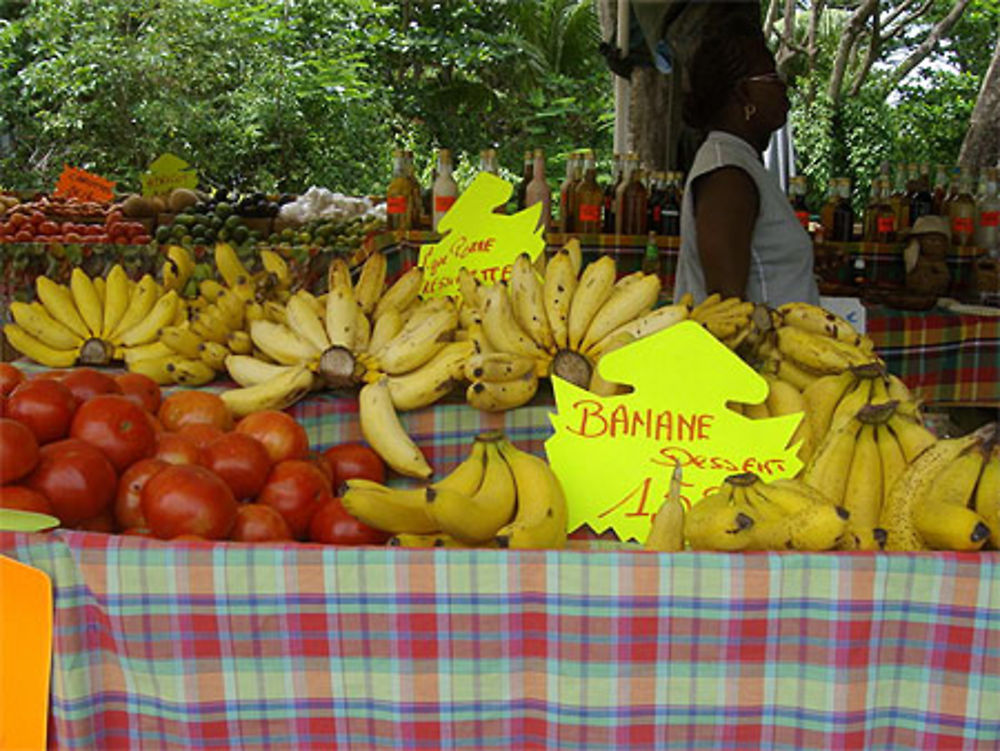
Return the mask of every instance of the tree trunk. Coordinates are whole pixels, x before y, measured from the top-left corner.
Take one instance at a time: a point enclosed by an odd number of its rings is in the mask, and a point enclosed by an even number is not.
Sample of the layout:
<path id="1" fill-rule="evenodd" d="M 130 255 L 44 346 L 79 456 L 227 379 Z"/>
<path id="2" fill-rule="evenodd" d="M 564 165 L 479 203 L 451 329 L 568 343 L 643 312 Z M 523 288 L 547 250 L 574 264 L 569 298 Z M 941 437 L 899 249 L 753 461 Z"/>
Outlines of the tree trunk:
<path id="1" fill-rule="evenodd" d="M 991 63 L 983 81 L 981 88 L 960 153 L 959 162 L 962 166 L 975 166 L 979 167 L 1000 166 L 1000 41 L 998 41 Z"/>

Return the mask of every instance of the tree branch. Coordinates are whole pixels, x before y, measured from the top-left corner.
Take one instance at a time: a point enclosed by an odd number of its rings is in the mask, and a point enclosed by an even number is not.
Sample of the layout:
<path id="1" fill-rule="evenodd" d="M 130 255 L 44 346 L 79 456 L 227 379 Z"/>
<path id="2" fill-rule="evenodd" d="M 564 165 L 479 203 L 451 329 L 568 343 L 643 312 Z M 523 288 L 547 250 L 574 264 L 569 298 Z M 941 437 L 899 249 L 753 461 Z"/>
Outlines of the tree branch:
<path id="1" fill-rule="evenodd" d="M 857 96 L 868 73 L 874 61 L 877 57 L 880 46 L 880 13 L 877 8 L 872 17 L 872 27 L 869 39 L 869 43 L 861 67 L 857 72 L 850 90 L 850 96 Z"/>
<path id="2" fill-rule="evenodd" d="M 926 0 L 921 6 L 903 18 L 890 25 L 893 19 L 887 18 L 883 25 L 885 32 L 882 37 L 881 41 L 885 42 L 899 35 L 901 31 L 918 19 L 927 14 L 933 6 L 935 0 Z M 899 14 L 893 14 L 894 19 Z"/>
<path id="3" fill-rule="evenodd" d="M 809 74 L 809 89 L 807 97 L 808 102 L 811 103 L 815 100 L 816 90 L 816 83 L 814 73 L 819 49 L 817 41 L 818 35 L 819 22 L 824 10 L 825 0 L 815 0 L 810 13 L 810 18 L 809 22 L 807 47 L 807 61 Z"/>
<path id="4" fill-rule="evenodd" d="M 905 0 L 898 5 L 890 9 L 885 15 L 882 25 L 883 29 L 891 24 L 913 5 L 919 0 Z M 935 0 L 928 0 L 924 5 L 932 5 Z"/>
<path id="5" fill-rule="evenodd" d="M 924 41 L 909 55 L 895 71 L 889 82 L 887 90 L 891 90 L 905 78 L 926 56 L 930 54 L 940 40 L 960 18 L 971 0 L 956 0 L 955 4 L 947 16 L 935 25 L 928 34 Z"/>
<path id="6" fill-rule="evenodd" d="M 770 39 L 771 37 L 776 35 L 775 28 L 780 0 L 770 0 L 767 15 L 763 27 L 764 34 L 766 39 Z"/>
<path id="7" fill-rule="evenodd" d="M 877 10 L 879 0 L 864 0 L 851 16 L 843 30 L 835 58 L 833 69 L 828 87 L 828 96 L 834 104 L 840 103 L 841 91 L 853 48 L 859 35 L 863 32 L 868 17 Z"/>

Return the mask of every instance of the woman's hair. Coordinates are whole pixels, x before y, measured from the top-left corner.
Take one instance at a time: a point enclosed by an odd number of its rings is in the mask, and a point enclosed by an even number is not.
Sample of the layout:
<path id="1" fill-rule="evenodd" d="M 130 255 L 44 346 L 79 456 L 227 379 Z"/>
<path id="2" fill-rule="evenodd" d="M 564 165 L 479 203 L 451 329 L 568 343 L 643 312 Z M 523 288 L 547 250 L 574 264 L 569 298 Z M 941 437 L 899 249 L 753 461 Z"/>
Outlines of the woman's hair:
<path id="1" fill-rule="evenodd" d="M 767 50 L 765 39 L 760 28 L 742 17 L 733 17 L 707 33 L 695 51 L 689 63 L 688 76 L 688 90 L 684 98 L 682 113 L 683 119 L 689 126 L 701 130 L 707 129 L 719 111 L 728 101 L 740 79 L 749 74 L 752 61 Z"/>

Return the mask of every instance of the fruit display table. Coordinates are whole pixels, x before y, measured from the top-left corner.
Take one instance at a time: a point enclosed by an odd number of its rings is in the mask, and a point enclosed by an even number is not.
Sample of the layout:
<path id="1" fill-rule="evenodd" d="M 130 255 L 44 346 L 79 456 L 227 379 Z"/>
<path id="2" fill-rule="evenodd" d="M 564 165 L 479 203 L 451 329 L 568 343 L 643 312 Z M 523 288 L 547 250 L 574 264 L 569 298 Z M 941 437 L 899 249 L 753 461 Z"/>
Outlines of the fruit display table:
<path id="1" fill-rule="evenodd" d="M 54 583 L 54 651 L 49 733 L 51 747 L 89 749 L 202 748 L 525 749 L 996 748 L 1000 741 L 1000 591 L 998 554 L 742 554 L 575 551 L 422 550 L 220 543 L 174 543 L 60 530 L 49 535 L 1 534 L 0 552 L 48 572 Z"/>

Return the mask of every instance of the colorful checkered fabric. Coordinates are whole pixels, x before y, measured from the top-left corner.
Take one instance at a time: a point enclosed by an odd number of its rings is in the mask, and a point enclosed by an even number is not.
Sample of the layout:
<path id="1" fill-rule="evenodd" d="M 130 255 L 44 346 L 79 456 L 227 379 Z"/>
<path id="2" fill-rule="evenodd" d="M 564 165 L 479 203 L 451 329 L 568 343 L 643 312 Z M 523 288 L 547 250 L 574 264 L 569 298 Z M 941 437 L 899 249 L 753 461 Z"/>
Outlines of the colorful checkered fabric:
<path id="1" fill-rule="evenodd" d="M 55 611 L 50 745 L 62 749 L 429 749 L 588 749 L 726 749 L 995 749 L 1000 747 L 1000 560 L 998 554 L 749 554 L 423 550 L 161 542 L 91 533 L 59 532 L 48 535 L 0 534 L 0 552 L 46 571 L 53 578 Z"/>
<path id="2" fill-rule="evenodd" d="M 883 306 L 873 306 L 867 310 L 867 331 L 889 371 L 897 375 L 925 402 L 943 405 L 958 403 L 1000 407 L 1000 317 L 959 314 L 939 308 L 924 312 L 897 311 Z"/>

